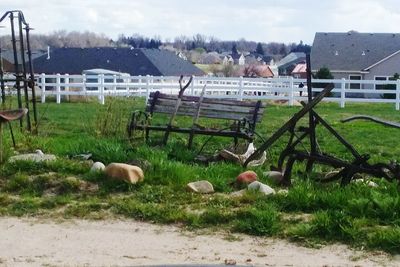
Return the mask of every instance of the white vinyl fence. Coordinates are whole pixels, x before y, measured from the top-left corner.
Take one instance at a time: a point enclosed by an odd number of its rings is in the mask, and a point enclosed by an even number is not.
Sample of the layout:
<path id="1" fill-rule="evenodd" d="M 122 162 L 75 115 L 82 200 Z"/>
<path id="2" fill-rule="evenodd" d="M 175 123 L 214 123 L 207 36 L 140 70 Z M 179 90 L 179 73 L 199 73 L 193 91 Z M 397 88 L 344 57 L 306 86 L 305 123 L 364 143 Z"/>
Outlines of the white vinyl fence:
<path id="1" fill-rule="evenodd" d="M 37 94 L 41 96 L 41 102 L 45 102 L 47 96 L 55 96 L 57 103 L 61 103 L 62 96 L 93 96 L 98 97 L 100 103 L 104 104 L 106 96 L 142 96 L 147 98 L 151 92 L 160 91 L 164 93 L 177 94 L 179 90 L 179 76 L 132 76 L 128 77 L 112 75 L 55 75 L 39 74 L 37 78 Z M 296 101 L 307 100 L 307 84 L 305 79 L 295 79 L 291 77 L 279 78 L 251 78 L 235 77 L 231 78 L 211 77 L 194 77 L 193 82 L 186 91 L 184 95 L 199 95 L 204 85 L 206 85 L 206 95 L 218 98 L 234 98 L 239 100 L 248 99 L 287 100 L 290 106 Z M 330 97 L 325 97 L 324 101 L 338 102 L 342 108 L 349 102 L 391 103 L 395 105 L 396 110 L 400 110 L 400 81 L 350 80 L 343 79 L 323 80 L 313 79 L 313 91 L 318 92 L 323 89 L 317 87 L 318 83 L 333 83 L 335 86 Z M 183 82 L 187 82 L 188 76 Z"/>

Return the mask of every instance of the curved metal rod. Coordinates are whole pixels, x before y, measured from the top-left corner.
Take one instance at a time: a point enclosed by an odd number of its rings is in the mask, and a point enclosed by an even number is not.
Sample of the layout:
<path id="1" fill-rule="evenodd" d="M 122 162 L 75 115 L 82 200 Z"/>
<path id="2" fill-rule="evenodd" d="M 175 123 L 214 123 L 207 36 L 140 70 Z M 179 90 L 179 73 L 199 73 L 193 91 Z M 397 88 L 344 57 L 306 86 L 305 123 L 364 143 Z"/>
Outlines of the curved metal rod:
<path id="1" fill-rule="evenodd" d="M 20 17 L 21 21 L 24 25 L 29 27 L 29 25 L 25 20 L 23 13 L 21 10 L 10 10 L 12 11 L 8 11 L 0 18 L 0 22 L 1 22 L 10 14 L 14 13 L 18 13 L 18 14 Z"/>
<path id="2" fill-rule="evenodd" d="M 400 128 L 400 123 L 399 123 L 388 121 L 383 120 L 375 117 L 363 115 L 357 115 L 355 116 L 354 116 L 344 119 L 341 120 L 342 123 L 348 122 L 354 120 L 364 119 L 365 120 L 369 120 L 383 125 L 396 128 Z"/>

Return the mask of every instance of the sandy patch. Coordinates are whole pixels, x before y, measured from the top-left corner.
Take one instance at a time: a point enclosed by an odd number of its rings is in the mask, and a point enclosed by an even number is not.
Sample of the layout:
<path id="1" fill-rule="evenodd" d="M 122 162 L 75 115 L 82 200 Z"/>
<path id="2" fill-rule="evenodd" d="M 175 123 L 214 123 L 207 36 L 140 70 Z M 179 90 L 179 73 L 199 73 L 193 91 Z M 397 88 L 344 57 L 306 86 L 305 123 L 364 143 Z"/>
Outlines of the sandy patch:
<path id="1" fill-rule="evenodd" d="M 183 264 L 223 264 L 227 262 L 251 266 L 400 266 L 400 259 L 390 257 L 383 253 L 369 253 L 351 250 L 344 245 L 330 245 L 317 250 L 298 246 L 285 241 L 234 234 L 234 238 L 227 238 L 226 234 L 221 233 L 204 235 L 185 231 L 175 226 L 162 226 L 128 220 L 102 221 L 71 220 L 59 223 L 47 220 L 28 218 L 0 218 L 0 266 L 117 266 Z"/>

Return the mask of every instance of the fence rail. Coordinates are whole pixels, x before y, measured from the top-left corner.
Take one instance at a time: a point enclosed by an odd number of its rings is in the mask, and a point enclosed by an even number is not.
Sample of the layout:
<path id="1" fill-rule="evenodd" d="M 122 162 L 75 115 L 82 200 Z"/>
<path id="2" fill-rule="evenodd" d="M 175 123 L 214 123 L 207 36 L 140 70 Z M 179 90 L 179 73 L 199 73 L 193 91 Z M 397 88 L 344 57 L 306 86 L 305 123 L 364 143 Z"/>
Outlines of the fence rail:
<path id="1" fill-rule="evenodd" d="M 147 98 L 151 92 L 160 91 L 166 93 L 177 94 L 179 90 L 179 76 L 140 76 L 96 75 L 79 75 L 57 74 L 53 75 L 41 74 L 36 76 L 38 88 L 37 93 L 41 98 L 41 102 L 45 102 L 47 96 L 55 96 L 57 103 L 61 103 L 62 97 L 79 96 L 92 96 L 97 97 L 100 103 L 105 104 L 105 96 L 142 96 Z M 184 94 L 189 95 L 199 95 L 204 85 L 206 85 L 206 95 L 219 98 L 251 99 L 284 100 L 288 101 L 288 105 L 293 105 L 296 101 L 307 100 L 307 83 L 305 79 L 296 79 L 291 77 L 277 78 L 251 78 L 235 77 L 231 78 L 211 77 L 194 77 L 193 82 Z M 318 92 L 322 90 L 323 84 L 333 83 L 334 87 L 331 97 L 325 97 L 324 101 L 338 102 L 342 108 L 349 102 L 388 103 L 394 103 L 396 110 L 400 110 L 400 80 L 394 81 L 359 80 L 336 79 L 326 80 L 313 79 L 313 91 Z"/>

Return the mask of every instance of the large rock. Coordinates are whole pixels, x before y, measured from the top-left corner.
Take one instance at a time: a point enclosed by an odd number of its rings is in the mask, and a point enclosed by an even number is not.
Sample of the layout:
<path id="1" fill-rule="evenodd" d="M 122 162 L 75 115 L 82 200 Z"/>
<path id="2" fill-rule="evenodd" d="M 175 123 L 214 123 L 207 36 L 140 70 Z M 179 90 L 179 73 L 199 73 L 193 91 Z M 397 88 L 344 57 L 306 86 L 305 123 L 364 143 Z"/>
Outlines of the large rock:
<path id="1" fill-rule="evenodd" d="M 253 171 L 246 171 L 240 174 L 236 177 L 236 184 L 239 185 L 243 185 L 243 184 L 247 185 L 255 181 L 257 181 L 257 174 Z"/>
<path id="2" fill-rule="evenodd" d="M 283 174 L 281 172 L 275 171 L 268 171 L 263 173 L 264 177 L 266 177 L 270 179 L 272 181 L 277 184 L 280 184 L 282 182 L 283 178 Z"/>
<path id="3" fill-rule="evenodd" d="M 248 185 L 248 190 L 258 191 L 266 195 L 275 194 L 275 190 L 269 186 L 262 183 L 258 181 L 255 181 Z"/>
<path id="4" fill-rule="evenodd" d="M 102 171 L 101 172 L 105 170 L 105 165 L 101 162 L 95 162 L 94 164 L 93 162 L 92 168 L 91 166 L 90 172 L 98 172 Z"/>
<path id="5" fill-rule="evenodd" d="M 205 194 L 213 193 L 214 191 L 213 185 L 209 182 L 205 180 L 201 180 L 203 181 L 190 182 L 192 183 L 187 184 L 187 189 L 190 191 L 198 193 Z"/>
<path id="6" fill-rule="evenodd" d="M 51 154 L 45 154 L 40 150 L 36 150 L 35 153 L 22 154 L 10 157 L 8 161 L 10 162 L 23 161 L 43 162 L 44 161 L 52 161 L 56 160 L 56 156 Z"/>
<path id="7" fill-rule="evenodd" d="M 105 168 L 105 172 L 107 176 L 120 180 L 121 180 L 134 184 L 136 183 L 144 180 L 144 174 L 142 169 L 136 166 L 131 165 L 122 163 L 111 163 Z"/>

